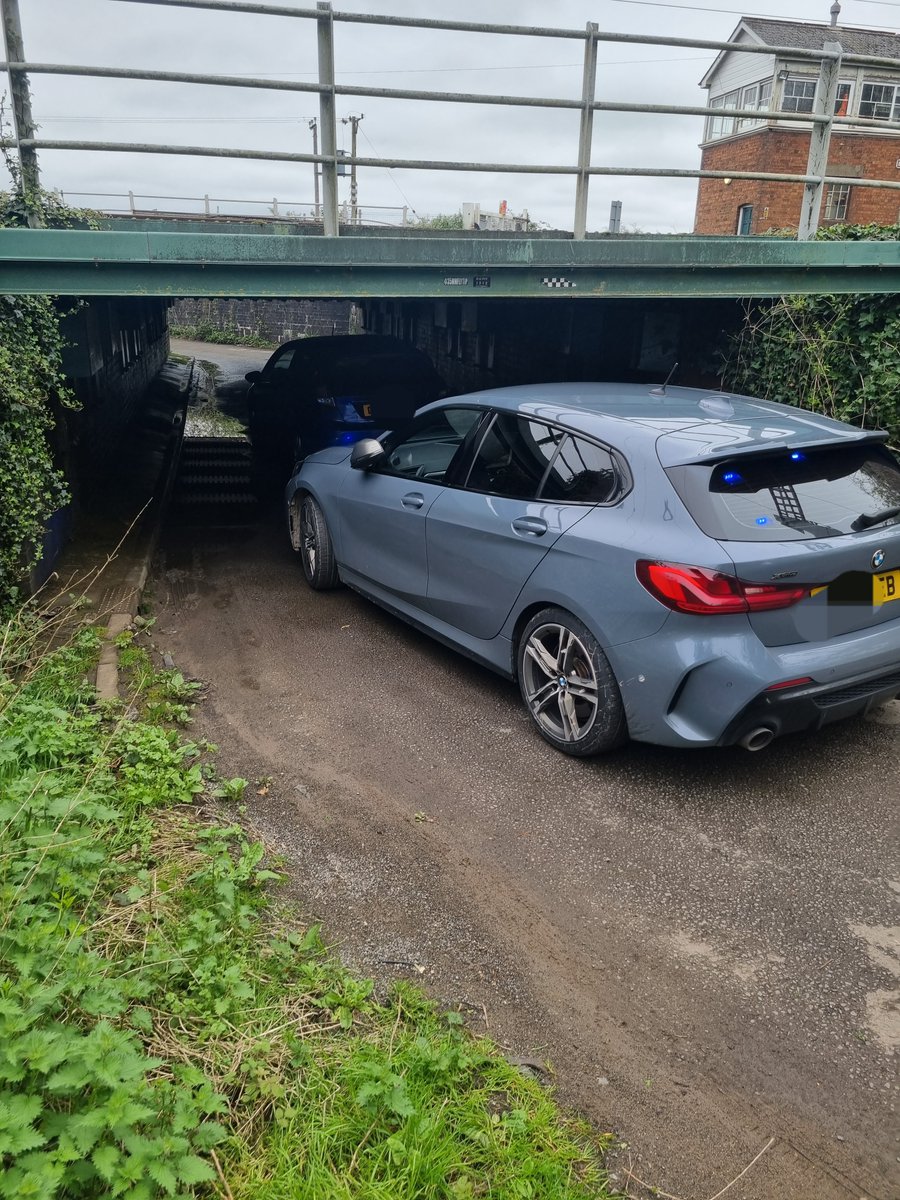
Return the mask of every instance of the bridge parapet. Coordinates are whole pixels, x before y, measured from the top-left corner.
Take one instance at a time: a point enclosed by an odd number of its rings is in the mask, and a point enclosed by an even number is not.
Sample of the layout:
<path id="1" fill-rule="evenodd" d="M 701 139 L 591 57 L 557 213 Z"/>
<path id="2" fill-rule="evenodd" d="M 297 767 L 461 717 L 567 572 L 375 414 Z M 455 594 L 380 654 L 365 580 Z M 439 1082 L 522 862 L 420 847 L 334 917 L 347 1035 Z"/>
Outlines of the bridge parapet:
<path id="1" fill-rule="evenodd" d="M 249 232 L 243 226 L 233 232 L 174 232 L 155 230 L 0 229 L 0 292 L 100 296 L 215 296 L 469 299 L 522 298 L 760 297 L 791 293 L 900 292 L 900 256 L 896 242 L 851 241 L 799 242 L 757 238 L 653 237 L 585 239 L 524 235 L 409 237 L 403 235 L 342 238 Z"/>

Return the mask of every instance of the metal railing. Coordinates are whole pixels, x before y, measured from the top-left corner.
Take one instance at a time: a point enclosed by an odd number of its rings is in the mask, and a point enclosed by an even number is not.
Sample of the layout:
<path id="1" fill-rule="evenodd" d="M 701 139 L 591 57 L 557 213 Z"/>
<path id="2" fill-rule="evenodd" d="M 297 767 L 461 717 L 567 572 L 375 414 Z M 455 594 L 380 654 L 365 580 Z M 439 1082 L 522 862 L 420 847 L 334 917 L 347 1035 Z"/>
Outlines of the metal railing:
<path id="1" fill-rule="evenodd" d="M 323 223 L 326 236 L 340 233 L 337 177 L 348 167 L 400 168 L 432 171 L 575 176 L 574 238 L 585 237 L 590 178 L 597 176 L 750 180 L 804 185 L 798 238 L 810 238 L 816 230 L 825 184 L 900 190 L 898 180 L 851 178 L 827 173 L 828 148 L 832 130 L 844 127 L 898 133 L 898 122 L 834 115 L 840 66 L 870 67 L 898 71 L 897 58 L 844 53 L 838 42 L 826 43 L 821 51 L 709 40 L 603 32 L 591 21 L 584 31 L 565 29 L 336 12 L 323 0 L 313 10 L 231 0 L 116 0 L 112 1 L 315 21 L 318 53 L 318 82 L 181 72 L 29 62 L 24 55 L 17 0 L 0 0 L 7 43 L 7 61 L 2 64 L 9 74 L 16 138 L 0 140 L 0 145 L 18 147 L 25 186 L 38 185 L 38 150 L 71 150 L 178 155 L 295 163 L 319 164 L 323 186 Z M 180 83 L 318 94 L 322 153 L 307 154 L 282 151 L 169 144 L 36 138 L 30 106 L 28 76 L 38 74 Z M 584 43 L 581 99 L 550 97 L 430 91 L 337 84 L 334 66 L 334 24 L 338 22 L 519 37 L 567 39 Z M 580 113 L 577 159 L 572 164 L 489 162 L 338 155 L 336 101 L 338 96 L 568 110 Z M 657 105 L 596 99 L 597 47 L 599 43 L 660 46 L 745 53 L 819 64 L 819 79 L 812 113 L 684 105 Z M 806 173 L 602 166 L 592 164 L 593 115 L 606 112 L 681 116 L 696 115 L 770 122 L 784 120 L 811 127 L 809 158 Z"/>
<path id="2" fill-rule="evenodd" d="M 167 216 L 234 219 L 240 217 L 251 219 L 290 223 L 322 224 L 322 205 L 314 200 L 291 200 L 274 197 L 263 200 L 232 197 L 198 196 L 128 192 L 87 192 L 60 190 L 55 193 L 63 201 L 77 201 L 74 207 L 91 208 L 111 216 L 129 215 L 135 217 Z M 386 227 L 405 227 L 411 224 L 409 206 L 363 205 L 352 206 L 344 201 L 340 210 L 341 224 L 382 225 Z M 169 202 L 163 207 L 151 202 Z"/>

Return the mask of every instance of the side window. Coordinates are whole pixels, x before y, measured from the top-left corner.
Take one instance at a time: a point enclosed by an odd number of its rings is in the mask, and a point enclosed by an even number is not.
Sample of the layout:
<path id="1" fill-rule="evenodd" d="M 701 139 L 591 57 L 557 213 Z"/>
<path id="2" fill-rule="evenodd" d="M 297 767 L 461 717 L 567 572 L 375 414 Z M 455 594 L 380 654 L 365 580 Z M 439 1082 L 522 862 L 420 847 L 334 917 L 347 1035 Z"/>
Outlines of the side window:
<path id="1" fill-rule="evenodd" d="M 296 348 L 295 346 L 288 346 L 270 359 L 265 369 L 266 374 L 276 378 L 282 378 L 284 373 L 290 368 Z"/>
<path id="2" fill-rule="evenodd" d="M 470 408 L 443 408 L 422 416 L 401 435 L 395 435 L 385 442 L 387 461 L 381 472 L 405 477 L 425 479 L 431 482 L 442 482 L 450 465 L 467 436 L 482 416 L 482 410 Z"/>
<path id="3" fill-rule="evenodd" d="M 563 434 L 542 423 L 506 413 L 498 413 L 481 441 L 466 484 L 467 489 L 517 499 L 530 499 L 536 496 L 542 480 L 561 440 Z"/>
<path id="4" fill-rule="evenodd" d="M 572 436 L 566 436 L 541 491 L 540 498 L 562 502 L 602 504 L 612 500 L 619 489 L 619 476 L 614 459 L 608 450 L 591 442 Z"/>

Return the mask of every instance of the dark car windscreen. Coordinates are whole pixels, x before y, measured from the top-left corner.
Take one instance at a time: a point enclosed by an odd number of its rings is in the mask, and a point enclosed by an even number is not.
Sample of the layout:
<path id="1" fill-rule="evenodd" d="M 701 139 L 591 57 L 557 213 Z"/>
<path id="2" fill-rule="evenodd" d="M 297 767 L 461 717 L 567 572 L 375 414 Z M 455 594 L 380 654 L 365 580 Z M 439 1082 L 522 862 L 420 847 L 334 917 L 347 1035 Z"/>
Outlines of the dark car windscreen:
<path id="1" fill-rule="evenodd" d="M 900 468 L 892 455 L 879 444 L 867 444 L 848 447 L 782 450 L 778 453 L 737 457 L 713 465 L 691 464 L 667 469 L 667 474 L 701 530 L 720 540 L 753 541 L 785 541 L 846 535 L 900 517 Z"/>
<path id="2" fill-rule="evenodd" d="M 438 383 L 435 373 L 429 364 L 411 356 L 379 355 L 346 357 L 329 364 L 322 373 L 329 388 L 337 395 L 345 395 L 368 392 L 380 388 L 395 385 L 435 389 Z"/>

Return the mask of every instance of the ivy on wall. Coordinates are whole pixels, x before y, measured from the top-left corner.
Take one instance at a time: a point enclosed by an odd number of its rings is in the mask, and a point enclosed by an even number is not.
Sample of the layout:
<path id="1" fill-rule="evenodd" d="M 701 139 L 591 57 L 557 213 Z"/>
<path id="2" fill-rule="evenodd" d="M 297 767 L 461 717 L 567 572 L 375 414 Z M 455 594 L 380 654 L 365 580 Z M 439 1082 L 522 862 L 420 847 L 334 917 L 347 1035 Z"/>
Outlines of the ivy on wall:
<path id="1" fill-rule="evenodd" d="M 46 525 L 53 513 L 69 499 L 65 479 L 54 460 L 53 439 L 58 416 L 78 406 L 62 372 L 63 339 L 60 330 L 61 314 L 52 297 L 37 295 L 22 296 L 0 295 L 0 608 L 7 606 L 17 597 L 19 584 L 40 557 Z M 0 195 L 0 229 L 33 224 L 56 227 L 97 227 L 97 213 L 68 206 L 53 192 L 27 190 L 18 161 L 7 147 L 1 153 L 12 186 Z M 4 99 L 0 97 L 0 136 L 7 136 Z"/>
<path id="2" fill-rule="evenodd" d="M 726 388 L 755 395 L 774 401 L 802 406 L 855 425 L 888 429 L 895 441 L 900 438 L 900 298 L 894 294 L 870 294 L 786 296 L 767 304 L 748 304 L 743 325 L 731 342 L 723 375 Z M 818 240 L 875 240 L 900 241 L 900 226 L 841 226 L 819 230 Z"/>
<path id="3" fill-rule="evenodd" d="M 61 370 L 62 348 L 58 314 L 51 298 L 43 296 L 4 296 L 0 298 L 0 604 L 7 604 L 15 597 L 18 582 L 39 557 L 46 521 L 68 499 L 64 478 L 54 463 L 51 438 L 55 423 L 53 404 L 75 407 Z"/>

